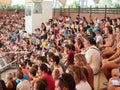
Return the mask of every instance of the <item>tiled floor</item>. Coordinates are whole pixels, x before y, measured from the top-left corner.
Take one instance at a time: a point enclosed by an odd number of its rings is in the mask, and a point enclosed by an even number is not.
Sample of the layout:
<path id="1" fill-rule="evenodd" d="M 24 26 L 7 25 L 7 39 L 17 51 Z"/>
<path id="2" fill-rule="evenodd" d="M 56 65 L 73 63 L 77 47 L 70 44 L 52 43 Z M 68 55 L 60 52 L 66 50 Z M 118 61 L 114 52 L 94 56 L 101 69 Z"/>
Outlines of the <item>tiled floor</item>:
<path id="1" fill-rule="evenodd" d="M 102 84 L 104 83 L 102 82 L 106 82 L 106 79 L 103 73 L 101 71 L 98 75 L 94 75 L 94 90 L 100 90 L 104 88 L 106 88 L 106 86 Z M 5 78 L 7 74 L 7 73 L 14 72 L 16 70 L 14 69 L 10 69 L 1 74 L 1 78 L 5 80 Z"/>

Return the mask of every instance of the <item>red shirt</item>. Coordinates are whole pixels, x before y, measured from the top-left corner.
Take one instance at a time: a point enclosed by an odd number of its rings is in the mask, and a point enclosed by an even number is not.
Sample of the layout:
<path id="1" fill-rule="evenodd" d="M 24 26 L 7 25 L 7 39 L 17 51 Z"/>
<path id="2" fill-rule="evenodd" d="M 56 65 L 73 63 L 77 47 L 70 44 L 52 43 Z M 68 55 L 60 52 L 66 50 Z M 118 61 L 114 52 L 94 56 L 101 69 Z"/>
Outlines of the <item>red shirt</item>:
<path id="1" fill-rule="evenodd" d="M 75 55 L 74 51 L 70 50 L 68 54 L 67 59 L 68 65 L 74 64 L 74 53 Z"/>
<path id="2" fill-rule="evenodd" d="M 54 28 L 54 31 L 53 31 L 55 35 L 59 34 L 59 32 L 57 28 Z"/>
<path id="3" fill-rule="evenodd" d="M 42 75 L 41 78 L 45 79 L 47 82 L 48 86 L 48 90 L 55 90 L 55 82 L 53 78 L 53 77 L 46 73 Z"/>
<path id="4" fill-rule="evenodd" d="M 94 82 L 93 72 L 90 66 L 88 65 L 87 64 L 84 68 L 87 70 L 88 76 L 87 78 L 88 82 L 92 88 L 93 90 L 94 86 L 93 82 Z"/>

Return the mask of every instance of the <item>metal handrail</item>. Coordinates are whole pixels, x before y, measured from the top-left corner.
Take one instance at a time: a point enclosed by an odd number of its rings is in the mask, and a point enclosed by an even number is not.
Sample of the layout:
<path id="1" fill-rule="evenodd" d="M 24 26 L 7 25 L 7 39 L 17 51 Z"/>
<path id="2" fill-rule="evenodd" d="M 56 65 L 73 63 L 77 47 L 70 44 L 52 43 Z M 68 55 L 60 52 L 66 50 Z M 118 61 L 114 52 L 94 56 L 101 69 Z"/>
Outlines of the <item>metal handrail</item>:
<path id="1" fill-rule="evenodd" d="M 61 10 L 62 9 L 62 12 L 66 13 L 70 12 L 71 13 L 77 13 L 78 11 L 78 9 L 79 9 L 80 13 L 89 13 L 90 12 L 90 8 L 59 8 L 54 8 L 52 9 L 56 12 L 60 12 Z M 109 14 L 120 14 L 120 8 L 91 8 L 91 13 L 105 13 L 105 11 L 106 9 L 106 13 Z"/>

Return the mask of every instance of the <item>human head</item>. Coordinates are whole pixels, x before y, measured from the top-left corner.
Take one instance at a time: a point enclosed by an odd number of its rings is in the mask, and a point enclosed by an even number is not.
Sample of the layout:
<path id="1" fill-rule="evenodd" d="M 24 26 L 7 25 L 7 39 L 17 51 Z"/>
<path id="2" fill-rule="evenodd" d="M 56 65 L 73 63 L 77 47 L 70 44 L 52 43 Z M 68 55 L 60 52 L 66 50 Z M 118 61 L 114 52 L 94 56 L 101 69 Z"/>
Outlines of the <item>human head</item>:
<path id="1" fill-rule="evenodd" d="M 117 25 L 120 25 L 120 17 L 118 18 L 117 19 Z"/>
<path id="2" fill-rule="evenodd" d="M 12 80 L 13 78 L 13 77 L 12 73 L 8 73 L 6 76 L 7 81 L 8 80 Z"/>
<path id="3" fill-rule="evenodd" d="M 47 60 L 45 56 L 39 56 L 37 59 L 40 65 L 41 64 L 45 64 L 43 63 L 47 62 Z"/>
<path id="4" fill-rule="evenodd" d="M 105 29 L 105 34 L 113 34 L 113 30 L 111 26 L 106 26 Z"/>
<path id="5" fill-rule="evenodd" d="M 48 61 L 51 60 L 54 55 L 54 53 L 52 52 L 48 52 L 47 55 L 47 59 Z"/>
<path id="6" fill-rule="evenodd" d="M 40 67 L 40 74 L 49 73 L 47 74 L 51 75 L 51 68 L 47 68 L 49 67 L 45 64 L 41 64 Z"/>
<path id="7" fill-rule="evenodd" d="M 116 25 L 115 31 L 118 36 L 120 35 L 120 25 L 118 25 L 117 27 Z"/>
<path id="8" fill-rule="evenodd" d="M 88 28 L 87 30 L 87 34 L 90 35 L 92 35 L 93 31 L 92 32 L 92 28 Z"/>
<path id="9" fill-rule="evenodd" d="M 3 80 L 0 80 L 0 90 L 7 90 L 5 83 Z"/>
<path id="10" fill-rule="evenodd" d="M 48 68 L 46 64 L 41 64 L 40 66 L 40 70 L 46 72 L 48 72 Z"/>
<path id="11" fill-rule="evenodd" d="M 21 63 L 20 66 L 21 68 L 25 69 L 26 68 L 26 64 L 25 63 Z"/>
<path id="12" fill-rule="evenodd" d="M 79 54 L 75 54 L 74 58 L 74 62 L 76 66 L 83 66 L 87 64 L 85 56 L 83 54 L 77 53 Z"/>
<path id="13" fill-rule="evenodd" d="M 27 61 L 27 67 L 29 70 L 32 66 L 33 65 L 31 61 Z"/>
<path id="14" fill-rule="evenodd" d="M 115 18 L 116 19 L 112 19 L 112 25 L 117 25 L 117 19 Z"/>
<path id="15" fill-rule="evenodd" d="M 94 30 L 95 34 L 98 34 L 100 32 L 100 28 L 99 27 L 95 27 Z"/>
<path id="16" fill-rule="evenodd" d="M 29 69 L 29 73 L 32 78 L 36 76 L 36 70 L 34 68 L 30 68 L 32 69 Z"/>
<path id="17" fill-rule="evenodd" d="M 65 51 L 67 54 L 70 50 L 74 51 L 75 49 L 74 45 L 70 44 L 66 44 L 65 47 Z"/>
<path id="18" fill-rule="evenodd" d="M 19 79 L 23 79 L 23 72 L 19 70 L 16 72 L 17 79 L 18 78 Z"/>
<path id="19" fill-rule="evenodd" d="M 72 75 L 67 73 L 65 73 L 61 75 L 62 76 L 58 78 L 60 79 L 56 80 L 55 85 L 56 89 L 55 87 L 55 90 L 75 90 L 75 83 L 74 79 Z"/>
<path id="20" fill-rule="evenodd" d="M 88 36 L 84 38 L 84 46 L 87 47 L 92 45 L 96 45 L 96 42 L 92 37 Z"/>
<path id="21" fill-rule="evenodd" d="M 38 65 L 33 65 L 32 68 L 34 68 L 37 72 L 38 70 Z"/>
<path id="22" fill-rule="evenodd" d="M 52 62 L 53 62 L 58 65 L 60 60 L 59 56 L 53 56 L 52 58 Z"/>
<path id="23" fill-rule="evenodd" d="M 69 67 L 68 65 L 67 72 L 68 73 L 72 75 L 74 79 L 76 84 L 78 84 L 82 79 L 82 81 L 86 81 L 86 77 L 84 73 L 83 72 L 82 68 L 79 67 L 74 65 L 70 65 Z"/>
<path id="24" fill-rule="evenodd" d="M 48 90 L 47 87 L 48 87 L 47 82 L 45 79 L 39 79 L 39 80 L 35 82 L 34 86 L 34 90 Z"/>

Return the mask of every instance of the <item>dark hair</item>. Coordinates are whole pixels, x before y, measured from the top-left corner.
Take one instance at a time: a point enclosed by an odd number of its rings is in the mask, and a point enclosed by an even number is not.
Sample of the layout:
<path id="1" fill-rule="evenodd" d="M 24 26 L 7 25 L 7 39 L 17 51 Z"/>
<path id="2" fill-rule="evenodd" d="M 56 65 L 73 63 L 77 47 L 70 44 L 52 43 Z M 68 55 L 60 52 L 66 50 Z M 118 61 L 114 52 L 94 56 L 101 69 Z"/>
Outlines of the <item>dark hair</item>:
<path id="1" fill-rule="evenodd" d="M 115 19 L 111 19 L 115 22 L 117 22 L 117 21 L 116 17 Z"/>
<path id="2" fill-rule="evenodd" d="M 113 30 L 111 26 L 106 26 L 106 27 L 108 30 L 109 34 L 113 34 Z"/>
<path id="3" fill-rule="evenodd" d="M 0 90 L 7 90 L 5 83 L 3 80 L 0 80 Z"/>
<path id="4" fill-rule="evenodd" d="M 115 27 L 120 29 L 120 25 L 117 26 Z"/>
<path id="5" fill-rule="evenodd" d="M 66 87 L 70 90 L 75 90 L 75 86 L 76 86 L 74 79 L 72 75 L 67 73 L 66 73 L 62 74 L 62 75 L 59 79 L 59 85 L 61 89 L 62 90 L 64 86 L 65 87 Z"/>
<path id="6" fill-rule="evenodd" d="M 84 38 L 86 39 L 86 40 L 90 42 L 90 44 L 95 45 L 96 45 L 96 42 L 92 37 L 88 36 Z"/>
<path id="7" fill-rule="evenodd" d="M 74 44 L 70 44 L 71 50 L 75 51 L 75 47 Z"/>
<path id="8" fill-rule="evenodd" d="M 29 61 L 26 63 L 31 67 L 32 67 L 32 63 L 33 62 Z"/>
<path id="9" fill-rule="evenodd" d="M 47 55 L 52 58 L 54 55 L 54 53 L 52 52 L 48 52 Z"/>
<path id="10" fill-rule="evenodd" d="M 35 77 L 36 75 L 36 70 L 34 68 L 30 68 L 32 69 L 29 69 L 29 73 L 33 76 Z"/>
<path id="11" fill-rule="evenodd" d="M 43 78 L 39 79 L 36 83 L 36 89 L 39 90 L 48 90 L 47 86 L 48 88 L 47 81 L 44 79 Z"/>
<path id="12" fill-rule="evenodd" d="M 59 56 L 53 56 L 52 58 L 55 63 L 56 61 L 57 66 L 58 65 L 60 60 Z"/>
<path id="13" fill-rule="evenodd" d="M 48 72 L 48 68 L 46 64 L 41 64 L 40 66 L 40 70 L 46 72 Z"/>
<path id="14" fill-rule="evenodd" d="M 43 62 L 44 60 L 43 61 L 43 56 L 39 56 L 38 58 L 37 56 L 37 60 L 39 60 Z"/>
<path id="15" fill-rule="evenodd" d="M 37 72 L 38 70 L 38 65 L 33 65 L 32 68 L 34 68 Z"/>
<path id="16" fill-rule="evenodd" d="M 22 68 L 25 68 L 26 66 L 26 64 L 24 63 L 22 63 L 20 64 Z M 26 63 L 27 63 L 27 62 L 26 61 Z"/>
<path id="17" fill-rule="evenodd" d="M 18 70 L 16 74 L 16 75 L 18 78 L 19 79 L 23 79 L 23 72 L 19 70 Z"/>
<path id="18" fill-rule="evenodd" d="M 66 44 L 65 47 L 70 50 L 71 50 L 71 48 L 70 44 Z"/>
<path id="19" fill-rule="evenodd" d="M 47 62 L 47 60 L 46 56 L 40 56 L 36 59 L 42 61 L 43 62 Z"/>

